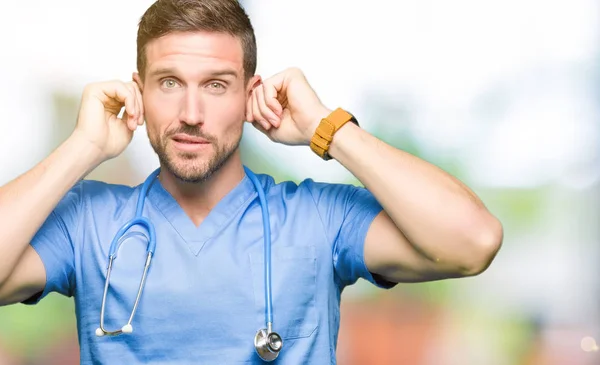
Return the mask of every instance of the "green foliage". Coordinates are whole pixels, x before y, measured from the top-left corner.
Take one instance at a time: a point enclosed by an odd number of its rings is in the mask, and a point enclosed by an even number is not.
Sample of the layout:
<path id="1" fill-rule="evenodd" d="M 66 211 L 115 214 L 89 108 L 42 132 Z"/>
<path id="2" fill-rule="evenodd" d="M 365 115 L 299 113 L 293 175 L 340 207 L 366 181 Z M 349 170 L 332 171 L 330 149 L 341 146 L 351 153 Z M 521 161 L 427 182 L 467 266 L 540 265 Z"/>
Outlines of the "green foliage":
<path id="1" fill-rule="evenodd" d="M 480 195 L 488 208 L 491 211 L 498 217 L 503 224 L 505 231 L 518 231 L 520 232 L 531 229 L 544 219 L 544 214 L 548 208 L 546 204 L 550 195 L 552 192 L 550 188 L 543 187 L 531 189 L 497 189 L 490 191 L 481 192 Z"/>
<path id="2" fill-rule="evenodd" d="M 34 355 L 31 351 L 41 351 L 45 348 L 52 345 L 57 336 L 73 333 L 76 328 L 76 323 L 74 311 L 74 304 L 72 298 L 66 298 L 56 294 L 50 294 L 35 306 L 29 306 L 18 304 L 0 308 L 0 343 L 12 352 L 18 354 Z"/>

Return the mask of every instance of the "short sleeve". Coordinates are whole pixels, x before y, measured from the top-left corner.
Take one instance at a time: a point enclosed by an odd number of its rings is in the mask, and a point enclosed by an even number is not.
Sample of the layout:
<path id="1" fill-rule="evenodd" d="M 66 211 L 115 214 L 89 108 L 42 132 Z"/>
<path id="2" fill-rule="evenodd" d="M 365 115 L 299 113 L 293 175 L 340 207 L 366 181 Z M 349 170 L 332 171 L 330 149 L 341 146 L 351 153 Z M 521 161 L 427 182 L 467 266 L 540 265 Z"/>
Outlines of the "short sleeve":
<path id="1" fill-rule="evenodd" d="M 80 220 L 82 185 L 81 181 L 73 187 L 61 200 L 34 236 L 30 244 L 40 257 L 43 263 L 46 274 L 46 283 L 43 291 L 24 301 L 24 304 L 32 305 L 37 303 L 51 292 L 56 292 L 69 297 L 73 295 L 74 281 L 74 244 Z"/>
<path id="2" fill-rule="evenodd" d="M 354 284 L 360 277 L 382 288 L 391 288 L 396 284 L 388 282 L 368 271 L 364 258 L 364 246 L 367 233 L 374 219 L 383 209 L 371 192 L 364 188 L 346 184 L 339 184 L 317 183 L 309 179 L 303 182 L 309 190 L 314 200 L 328 238 L 333 246 L 333 262 L 335 271 L 344 286 Z"/>

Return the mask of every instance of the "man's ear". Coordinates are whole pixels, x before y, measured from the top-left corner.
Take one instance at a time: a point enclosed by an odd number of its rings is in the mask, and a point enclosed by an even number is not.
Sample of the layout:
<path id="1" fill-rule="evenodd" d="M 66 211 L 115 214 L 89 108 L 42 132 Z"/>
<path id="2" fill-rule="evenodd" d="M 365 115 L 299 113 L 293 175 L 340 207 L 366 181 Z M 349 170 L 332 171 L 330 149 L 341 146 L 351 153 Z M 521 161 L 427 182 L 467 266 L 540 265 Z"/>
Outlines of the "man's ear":
<path id="1" fill-rule="evenodd" d="M 139 88 L 141 93 L 143 93 L 143 83 L 140 76 L 138 72 L 133 72 L 132 77 L 133 81 L 137 84 Z"/>
<path id="2" fill-rule="evenodd" d="M 251 100 L 253 88 L 254 89 L 262 83 L 262 79 L 261 79 L 260 75 L 254 75 L 254 76 L 250 78 L 247 82 L 246 87 L 246 102 L 245 115 L 246 121 L 251 121 L 252 119 L 251 111 L 252 109 L 252 98 Z"/>
<path id="3" fill-rule="evenodd" d="M 262 83 L 262 79 L 260 75 L 255 75 L 249 79 L 247 83 L 247 87 L 246 91 L 247 97 L 248 99 L 251 95 L 252 90 Z"/>

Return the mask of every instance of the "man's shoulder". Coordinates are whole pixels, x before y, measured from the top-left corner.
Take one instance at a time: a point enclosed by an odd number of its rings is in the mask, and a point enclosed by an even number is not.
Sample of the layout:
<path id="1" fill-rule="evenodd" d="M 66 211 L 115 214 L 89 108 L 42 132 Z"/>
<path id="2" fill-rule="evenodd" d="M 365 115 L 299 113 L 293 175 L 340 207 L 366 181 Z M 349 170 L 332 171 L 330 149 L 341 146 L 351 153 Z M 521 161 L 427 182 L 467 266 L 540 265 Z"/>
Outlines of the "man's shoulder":
<path id="1" fill-rule="evenodd" d="M 306 178 L 302 180 L 282 179 L 277 180 L 274 176 L 267 174 L 257 174 L 262 184 L 266 191 L 270 193 L 283 193 L 292 194 L 299 193 L 308 189 L 311 189 L 314 185 L 319 183 L 315 182 L 312 178 Z"/>
<path id="2" fill-rule="evenodd" d="M 316 195 L 331 193 L 335 194 L 344 191 L 362 188 L 349 183 L 341 183 L 320 181 L 309 177 L 307 178 L 296 180 L 285 180 L 285 179 L 278 181 L 272 176 L 267 174 L 259 174 L 266 191 L 271 195 L 278 195 L 302 197 L 310 198 Z"/>
<path id="3" fill-rule="evenodd" d="M 141 187 L 139 186 L 131 186 L 120 184 L 109 183 L 97 180 L 86 179 L 80 181 L 71 189 L 70 193 L 78 195 L 79 199 L 107 204 L 111 202 L 129 200 L 134 193 Z"/>

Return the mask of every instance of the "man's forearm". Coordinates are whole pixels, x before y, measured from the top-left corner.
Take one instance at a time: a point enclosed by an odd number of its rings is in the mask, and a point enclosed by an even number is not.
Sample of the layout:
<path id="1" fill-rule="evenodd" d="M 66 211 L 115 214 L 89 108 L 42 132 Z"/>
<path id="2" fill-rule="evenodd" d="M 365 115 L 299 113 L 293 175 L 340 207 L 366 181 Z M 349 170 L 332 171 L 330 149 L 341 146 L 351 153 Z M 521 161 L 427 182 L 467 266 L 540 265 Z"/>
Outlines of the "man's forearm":
<path id="1" fill-rule="evenodd" d="M 88 143 L 74 135 L 57 148 L 51 155 L 27 172 L 0 188 L 0 221 L 2 225 L 0 232 L 0 284 L 7 279 L 31 240 L 37 231 L 69 189 L 95 167 L 98 163 L 99 151 Z"/>
<path id="2" fill-rule="evenodd" d="M 335 134 L 329 151 L 330 155 L 343 165 L 371 191 L 405 237 L 421 252 L 433 261 L 456 255 L 457 249 L 467 253 L 474 245 L 485 244 L 490 240 L 496 240 L 497 234 L 489 227 L 496 227 L 497 222 L 472 191 L 456 179 L 437 167 L 410 154 L 390 146 L 353 124 L 348 123 Z"/>

